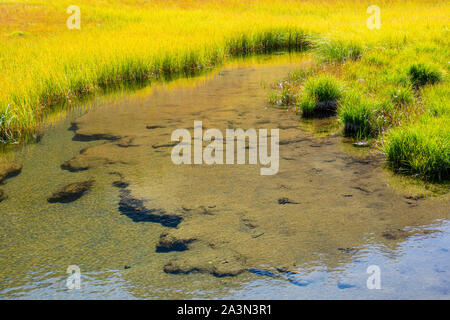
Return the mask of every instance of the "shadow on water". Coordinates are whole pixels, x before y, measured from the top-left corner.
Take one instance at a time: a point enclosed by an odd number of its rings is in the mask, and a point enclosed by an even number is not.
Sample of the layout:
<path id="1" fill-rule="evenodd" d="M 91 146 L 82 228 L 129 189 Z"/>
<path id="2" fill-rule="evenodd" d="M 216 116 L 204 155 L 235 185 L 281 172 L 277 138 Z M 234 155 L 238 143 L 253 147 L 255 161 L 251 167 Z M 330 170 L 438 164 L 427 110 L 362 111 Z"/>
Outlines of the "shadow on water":
<path id="1" fill-rule="evenodd" d="M 144 205 L 144 201 L 130 197 L 130 191 L 126 190 L 120 190 L 120 194 L 119 211 L 131 219 L 135 222 L 147 222 L 158 223 L 165 227 L 176 228 L 182 219 L 175 215 L 166 214 L 165 210 L 157 209 L 147 209 Z"/>

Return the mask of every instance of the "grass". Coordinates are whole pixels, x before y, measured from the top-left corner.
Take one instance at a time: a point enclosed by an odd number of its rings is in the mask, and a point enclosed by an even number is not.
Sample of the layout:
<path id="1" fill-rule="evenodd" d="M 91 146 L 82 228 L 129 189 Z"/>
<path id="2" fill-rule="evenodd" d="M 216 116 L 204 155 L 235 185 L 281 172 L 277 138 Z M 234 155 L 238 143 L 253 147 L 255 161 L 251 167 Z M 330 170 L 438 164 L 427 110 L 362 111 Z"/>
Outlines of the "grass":
<path id="1" fill-rule="evenodd" d="M 36 133 L 44 116 L 57 105 L 64 104 L 70 107 L 75 99 L 122 83 L 147 82 L 157 79 L 165 79 L 180 75 L 191 76 L 221 64 L 232 56 L 279 51 L 301 51 L 309 48 L 310 40 L 301 27 L 292 22 L 300 13 L 286 15 L 295 4 L 284 5 L 281 1 L 258 1 L 254 6 L 238 1 L 154 1 L 145 5 L 142 1 L 127 0 L 94 2 L 83 0 L 77 2 L 81 10 L 81 30 L 70 30 L 66 28 L 66 9 L 72 2 L 63 0 L 49 2 L 44 0 L 17 2 L 7 0 L 0 4 L 0 18 L 2 25 L 0 36 L 0 118 L 0 139 L 5 142 L 22 142 L 26 133 Z"/>
<path id="2" fill-rule="evenodd" d="M 448 28 L 442 24 L 441 13 L 449 13 L 449 7 L 441 7 L 435 3 L 427 2 L 428 17 L 419 12 L 424 9 L 422 1 L 411 1 L 411 7 L 418 10 L 415 14 L 405 15 L 406 9 L 397 11 L 398 17 L 409 27 L 392 30 L 393 20 L 383 24 L 379 31 L 367 31 L 366 38 L 355 39 L 351 34 L 343 36 L 341 32 L 334 30 L 324 35 L 323 40 L 318 39 L 314 44 L 314 55 L 316 62 L 308 72 L 303 71 L 300 77 L 290 76 L 284 80 L 288 95 L 297 99 L 290 105 L 299 105 L 303 115 L 315 116 L 313 111 L 317 105 L 317 99 L 306 89 L 319 78 L 327 77 L 333 81 L 335 86 L 343 84 L 342 98 L 337 102 L 337 115 L 345 135 L 360 139 L 372 138 L 385 154 L 389 164 L 395 171 L 420 177 L 428 180 L 439 181 L 448 180 L 449 164 L 448 160 L 450 127 L 448 122 L 450 117 L 450 90 L 448 80 L 450 53 Z M 381 6 L 381 13 L 396 5 L 389 0 Z M 414 25 L 409 23 L 419 16 L 423 18 Z M 405 2 L 396 2 L 398 10 Z"/>
<path id="3" fill-rule="evenodd" d="M 389 95 L 392 102 L 396 105 L 401 106 L 405 106 L 413 102 L 414 98 L 414 93 L 410 86 L 399 86 L 395 88 L 390 88 L 390 90 Z"/>
<path id="4" fill-rule="evenodd" d="M 21 1 L 3 0 L 0 4 L 0 140 L 6 143 L 23 142 L 26 136 L 37 134 L 46 115 L 56 109 L 69 108 L 81 97 L 128 83 L 143 83 L 180 76 L 191 76 L 221 64 L 236 55 L 310 49 L 317 62 L 310 71 L 292 74 L 272 97 L 274 104 L 297 105 L 307 114 L 314 114 L 319 106 L 336 107 L 346 133 L 361 138 L 370 136 L 385 142 L 385 146 L 397 142 L 389 133 L 418 127 L 430 133 L 439 125 L 445 137 L 449 129 L 440 125 L 449 112 L 448 64 L 450 60 L 448 19 L 450 7 L 446 1 L 421 0 L 405 1 L 384 0 L 379 4 L 381 11 L 381 30 L 371 30 L 366 27 L 367 7 L 374 4 L 370 1 L 257 0 L 249 1 L 227 0 L 157 0 L 149 2 L 137 0 L 98 1 L 76 0 L 81 10 L 81 30 L 68 30 L 66 8 L 74 3 L 69 0 L 25 0 Z M 413 162 L 421 155 L 419 149 L 403 154 Z M 424 176 L 437 176 L 426 172 L 425 167 L 415 166 Z M 406 163 L 398 152 L 396 158 L 388 157 L 393 164 L 396 160 Z"/>
<path id="5" fill-rule="evenodd" d="M 371 101 L 357 93 L 347 93 L 339 109 L 338 119 L 344 124 L 344 131 L 347 136 L 368 137 L 376 132 L 376 126 L 374 126 L 374 120 L 376 110 Z"/>
<path id="6" fill-rule="evenodd" d="M 434 84 L 442 80 L 442 73 L 435 67 L 431 65 L 428 65 L 424 63 L 419 63 L 417 64 L 413 64 L 409 67 L 408 74 L 410 78 L 412 83 L 415 87 L 419 87 L 423 86 L 427 84 Z"/>
<path id="7" fill-rule="evenodd" d="M 20 92 L 22 88 L 17 88 L 19 92 L 13 92 L 6 102 L 1 105 L 0 118 L 6 119 L 1 124 L 0 138 L 7 141 L 11 141 L 20 137 L 21 133 L 29 128 L 34 129 L 44 111 L 60 103 L 70 103 L 73 98 L 82 96 L 123 83 L 140 82 L 161 79 L 169 79 L 177 75 L 192 76 L 206 69 L 212 68 L 224 62 L 227 57 L 259 53 L 268 53 L 280 49 L 301 51 L 308 48 L 308 40 L 303 32 L 288 28 L 275 28 L 269 31 L 259 30 L 253 34 L 241 35 L 227 39 L 223 45 L 213 46 L 199 50 L 184 48 L 172 53 L 168 52 L 153 56 L 147 57 L 134 54 L 127 56 L 111 57 L 106 60 L 93 60 L 89 58 L 85 61 L 70 61 L 67 65 L 58 66 L 63 72 L 41 76 L 28 84 L 33 87 L 24 92 Z M 79 69 L 78 63 L 83 67 Z"/>
<path id="8" fill-rule="evenodd" d="M 404 127 L 398 127 L 390 131 L 386 136 L 386 142 L 384 145 L 384 150 L 392 168 L 398 172 L 418 175 L 427 179 L 439 181 L 448 180 L 450 176 L 450 117 L 427 117 L 417 123 Z"/>
<path id="9" fill-rule="evenodd" d="M 433 86 L 428 86 L 421 89 L 421 95 L 425 112 L 432 116 L 436 117 L 443 116 L 450 116 L 450 91 L 447 84 L 440 84 Z"/>
<path id="10" fill-rule="evenodd" d="M 299 109 L 301 110 L 304 117 L 319 116 L 325 116 L 336 113 L 336 109 L 340 99 L 342 96 L 342 88 L 335 78 L 325 75 L 319 75 L 321 76 L 312 77 L 307 80 L 303 90 L 303 94 L 298 104 Z"/>
<path id="11" fill-rule="evenodd" d="M 348 60 L 358 60 L 362 56 L 363 50 L 361 44 L 351 42 L 339 41 L 319 41 L 317 45 L 317 54 L 321 57 L 323 61 L 330 63 L 331 62 L 340 63 L 344 62 Z"/>

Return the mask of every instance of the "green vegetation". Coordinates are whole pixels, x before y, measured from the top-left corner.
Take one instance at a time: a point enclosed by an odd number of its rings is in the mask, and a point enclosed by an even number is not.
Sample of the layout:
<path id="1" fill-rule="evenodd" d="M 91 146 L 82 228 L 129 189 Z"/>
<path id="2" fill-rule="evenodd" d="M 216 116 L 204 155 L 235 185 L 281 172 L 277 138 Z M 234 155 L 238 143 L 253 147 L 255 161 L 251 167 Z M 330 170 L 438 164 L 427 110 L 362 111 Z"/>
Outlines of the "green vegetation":
<path id="1" fill-rule="evenodd" d="M 321 75 L 316 77 L 312 77 L 307 80 L 303 90 L 302 96 L 298 104 L 298 106 L 302 112 L 302 116 L 306 117 L 315 116 L 324 116 L 336 113 L 336 109 L 340 99 L 342 96 L 342 90 L 341 86 L 336 79 L 327 75 Z"/>
<path id="2" fill-rule="evenodd" d="M 405 106 L 411 103 L 414 99 L 414 93 L 410 86 L 400 86 L 395 88 L 391 88 L 389 93 L 391 100 L 394 104 L 394 105 Z"/>
<path id="3" fill-rule="evenodd" d="M 344 125 L 344 131 L 347 136 L 366 137 L 375 133 L 374 118 L 376 110 L 372 102 L 357 93 L 352 92 L 347 94 L 343 100 L 339 109 L 338 114 L 339 119 Z"/>
<path id="4" fill-rule="evenodd" d="M 390 166 L 394 171 L 432 181 L 443 181 L 449 179 L 450 125 L 450 92 L 447 79 L 449 55 L 448 44 L 443 43 L 440 38 L 434 38 L 423 43 L 402 38 L 383 42 L 377 45 L 363 49 L 348 42 L 319 42 L 315 44 L 317 56 L 316 62 L 309 69 L 292 73 L 283 81 L 284 95 L 291 98 L 283 100 L 285 105 L 296 105 L 304 117 L 324 116 L 319 107 L 325 101 L 336 101 L 337 117 L 345 135 L 359 139 L 375 139 L 375 145 L 381 146 L 380 150 L 385 153 Z M 411 59 L 416 59 L 418 54 L 420 63 L 411 63 Z M 334 115 L 331 111 L 326 116 Z"/>
<path id="5" fill-rule="evenodd" d="M 445 115 L 450 117 L 450 91 L 448 85 L 442 84 L 432 86 L 428 86 L 422 89 L 421 94 L 424 108 L 429 115 L 437 117 Z"/>
<path id="6" fill-rule="evenodd" d="M 319 56 L 326 62 L 333 62 L 340 63 L 350 59 L 351 60 L 356 60 L 360 58 L 363 52 L 361 45 L 352 42 L 336 41 L 323 41 L 319 43 L 317 50 Z"/>
<path id="7" fill-rule="evenodd" d="M 414 64 L 409 67 L 408 74 L 410 78 L 412 83 L 415 87 L 419 87 L 428 84 L 434 84 L 442 80 L 442 75 L 440 71 L 435 67 L 431 65 L 428 65 L 424 63 L 417 63 L 419 64 Z"/>
<path id="8" fill-rule="evenodd" d="M 206 1 L 184 0 L 162 1 L 119 0 L 107 3 L 84 0 L 76 1 L 82 11 L 81 30 L 69 30 L 65 24 L 68 1 L 25 0 L 21 1 L 4 0 L 0 7 L 2 26 L 0 33 L 0 140 L 5 143 L 19 143 L 25 140 L 24 136 L 37 134 L 43 117 L 50 112 L 70 107 L 78 98 L 123 84 L 146 83 L 155 79 L 169 79 L 175 75 L 190 76 L 219 65 L 232 56 L 309 49 L 317 63 L 307 70 L 294 73 L 278 86 L 278 91 L 271 96 L 272 103 L 299 108 L 303 116 L 322 116 L 337 113 L 346 134 L 360 138 L 371 137 L 384 144 L 384 151 L 399 141 L 429 141 L 423 135 L 440 133 L 444 143 L 450 129 L 446 123 L 450 109 L 448 75 L 450 57 L 448 19 L 450 9 L 447 3 L 427 0 L 399 1 L 385 1 L 382 5 L 382 30 L 372 30 L 366 27 L 368 1 L 349 0 L 345 2 L 302 0 Z M 389 161 L 402 172 L 415 172 L 424 177 L 441 179 L 446 177 L 444 166 L 438 175 L 435 169 L 448 163 L 444 161 L 424 161 L 424 148 L 411 147 L 408 152 L 390 152 Z M 425 131 L 419 139 L 407 140 L 418 128 Z M 424 165 L 408 165 L 411 169 L 405 171 L 408 162 Z M 443 143 L 444 155 L 449 145 Z M 442 132 L 435 132 L 437 125 Z"/>
<path id="9" fill-rule="evenodd" d="M 417 123 L 406 127 L 396 127 L 387 134 L 384 146 L 384 151 L 393 169 L 399 172 L 417 175 L 427 179 L 440 181 L 449 179 L 450 169 L 450 117 L 444 117 L 435 118 L 431 117 L 426 117 Z"/>

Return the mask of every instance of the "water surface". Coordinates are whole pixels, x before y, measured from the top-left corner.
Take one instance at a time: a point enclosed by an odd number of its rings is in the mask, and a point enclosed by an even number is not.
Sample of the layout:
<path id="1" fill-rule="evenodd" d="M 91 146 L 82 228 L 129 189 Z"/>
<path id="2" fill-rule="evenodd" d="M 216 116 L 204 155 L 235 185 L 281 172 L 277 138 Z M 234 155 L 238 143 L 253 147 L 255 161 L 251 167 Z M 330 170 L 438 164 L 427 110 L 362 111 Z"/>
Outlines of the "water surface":
<path id="1" fill-rule="evenodd" d="M 40 142 L 13 153 L 14 160 L 23 165 L 22 174 L 6 181 L 2 188 L 9 198 L 0 203 L 0 297 L 52 299 L 91 298 L 100 299 L 123 298 L 179 299 L 186 298 L 257 298 L 270 299 L 345 298 L 450 298 L 449 221 L 449 194 L 434 196 L 421 184 L 413 189 L 394 186 L 393 178 L 383 168 L 383 159 L 376 151 L 359 151 L 334 131 L 316 136 L 294 113 L 268 106 L 266 100 L 272 83 L 294 69 L 306 66 L 308 61 L 297 56 L 233 64 L 209 75 L 95 99 L 46 130 Z M 195 120 L 202 120 L 204 128 L 280 129 L 280 168 L 277 175 L 261 177 L 258 165 L 174 165 L 170 159 L 172 130 L 185 127 L 192 132 Z M 94 188 L 78 200 L 64 204 L 47 202 L 48 196 L 69 183 L 88 180 L 95 179 Z M 69 291 L 66 286 L 68 265 L 78 265 L 82 273 L 82 289 Z M 382 286 L 380 290 L 368 290 L 366 268 L 371 265 L 380 266 Z M 159 251 L 165 239 L 169 239 L 173 245 Z M 60 167 L 66 162 L 65 168 L 85 169 L 73 172 Z"/>

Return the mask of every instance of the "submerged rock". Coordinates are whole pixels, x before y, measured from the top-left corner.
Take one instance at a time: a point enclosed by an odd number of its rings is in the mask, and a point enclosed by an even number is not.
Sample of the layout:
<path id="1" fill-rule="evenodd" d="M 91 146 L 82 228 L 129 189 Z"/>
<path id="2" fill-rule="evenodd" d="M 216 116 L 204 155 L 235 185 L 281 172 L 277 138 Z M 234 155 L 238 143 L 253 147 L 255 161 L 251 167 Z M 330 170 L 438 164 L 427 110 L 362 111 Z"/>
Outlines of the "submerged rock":
<path id="1" fill-rule="evenodd" d="M 69 160 L 64 162 L 61 166 L 62 169 L 74 172 L 87 170 L 96 167 L 101 167 L 120 163 L 121 164 L 130 164 L 124 160 L 124 149 L 133 146 L 139 146 L 133 143 L 134 138 L 124 138 L 117 141 L 107 142 L 100 145 L 89 147 L 81 150 L 80 153 Z"/>
<path id="2" fill-rule="evenodd" d="M 278 204 L 284 205 L 285 204 L 300 204 L 297 202 L 293 201 L 286 197 L 282 197 L 284 198 L 279 198 L 278 200 Z"/>
<path id="3" fill-rule="evenodd" d="M 387 230 L 382 233 L 382 236 L 387 239 L 390 240 L 394 240 L 405 239 L 408 237 L 408 233 L 405 231 L 401 229 L 395 229 L 391 230 Z"/>
<path id="4" fill-rule="evenodd" d="M 177 261 L 171 261 L 166 264 L 166 265 L 165 264 L 163 269 L 165 273 L 176 274 L 186 274 L 194 272 L 198 272 L 202 270 L 196 267 L 184 264 L 177 263 Z"/>
<path id="5" fill-rule="evenodd" d="M 7 179 L 15 176 L 19 174 L 21 174 L 20 173 L 22 169 L 22 165 L 14 163 L 0 163 L 0 183 Z"/>
<path id="6" fill-rule="evenodd" d="M 61 165 L 61 169 L 71 171 L 69 172 L 74 172 L 81 171 L 89 169 L 90 166 L 88 162 L 81 159 L 74 158 L 65 162 Z"/>
<path id="7" fill-rule="evenodd" d="M 65 162 L 61 165 L 61 169 L 71 171 L 69 172 L 74 172 L 87 170 L 93 167 L 101 167 L 107 165 L 115 164 L 116 162 L 112 160 L 105 157 L 89 155 L 81 154 Z"/>
<path id="8" fill-rule="evenodd" d="M 116 145 L 122 148 L 135 147 L 139 146 L 139 145 L 134 143 L 135 138 L 133 137 L 125 137 L 117 141 Z"/>
<path id="9" fill-rule="evenodd" d="M 188 244 L 189 244 L 197 239 L 193 238 L 187 238 L 185 239 L 176 237 L 168 233 L 161 233 L 159 241 L 156 247 L 156 251 L 159 252 L 179 251 L 183 251 L 188 249 Z"/>
<path id="10" fill-rule="evenodd" d="M 221 250 L 211 255 L 209 251 L 206 255 L 201 257 L 195 256 L 187 256 L 183 258 L 173 259 L 166 264 L 163 269 L 165 273 L 176 274 L 187 274 L 196 272 L 203 273 L 208 273 L 218 277 L 223 277 L 236 276 L 248 270 L 244 265 L 243 257 L 232 255 L 225 251 Z"/>
<path id="11" fill-rule="evenodd" d="M 177 142 L 170 142 L 172 143 L 160 144 L 153 144 L 152 147 L 154 149 L 163 148 L 167 148 L 176 146 L 179 143 Z"/>
<path id="12" fill-rule="evenodd" d="M 115 181 L 111 184 L 115 187 L 121 189 L 127 188 L 129 185 L 130 184 L 124 181 L 118 180 L 116 181 Z"/>
<path id="13" fill-rule="evenodd" d="M 146 129 L 152 130 L 154 129 L 165 128 L 165 126 L 159 125 L 148 125 L 147 124 Z"/>
<path id="14" fill-rule="evenodd" d="M 48 200 L 48 202 L 53 203 L 67 203 L 72 202 L 78 199 L 86 192 L 91 189 L 91 188 L 95 180 L 84 181 L 80 182 L 72 183 L 65 186 L 60 190 L 52 195 Z"/>
<path id="15" fill-rule="evenodd" d="M 135 222 L 146 222 L 159 223 L 164 226 L 174 228 L 176 228 L 181 221 L 183 221 L 181 217 L 175 214 L 169 214 L 164 210 L 156 208 L 149 208 L 145 207 L 143 200 L 132 197 L 130 191 L 126 189 L 121 189 L 120 192 L 119 210 L 122 214 L 127 216 Z"/>
<path id="16" fill-rule="evenodd" d="M 116 140 L 120 139 L 120 137 L 108 134 L 101 134 L 103 133 L 97 134 L 82 134 L 77 132 L 72 139 L 74 141 L 80 141 L 85 142 L 101 140 Z M 68 129 L 72 129 L 73 128 L 73 124 L 71 128 Z"/>

